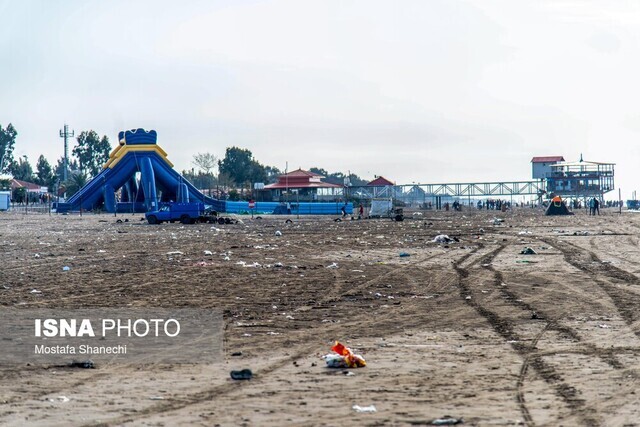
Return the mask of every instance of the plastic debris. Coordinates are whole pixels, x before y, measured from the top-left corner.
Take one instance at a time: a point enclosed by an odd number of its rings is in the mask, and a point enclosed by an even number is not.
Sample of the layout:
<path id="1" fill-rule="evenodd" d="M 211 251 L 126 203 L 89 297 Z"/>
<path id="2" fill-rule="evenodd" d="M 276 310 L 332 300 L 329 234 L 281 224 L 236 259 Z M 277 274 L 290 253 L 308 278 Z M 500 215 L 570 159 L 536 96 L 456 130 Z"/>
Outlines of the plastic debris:
<path id="1" fill-rule="evenodd" d="M 410 254 L 406 252 L 401 252 L 399 255 L 399 257 L 410 257 Z"/>
<path id="2" fill-rule="evenodd" d="M 537 253 L 534 249 L 529 247 L 525 247 L 524 249 L 520 251 L 520 254 L 529 255 L 536 255 Z"/>
<path id="3" fill-rule="evenodd" d="M 41 294 L 42 292 L 36 289 L 33 289 L 29 292 L 32 294 Z"/>
<path id="4" fill-rule="evenodd" d="M 161 396 L 153 396 L 149 397 L 149 400 L 164 400 L 165 398 Z"/>
<path id="5" fill-rule="evenodd" d="M 183 252 L 179 251 L 169 251 L 171 252 L 167 252 L 166 255 L 183 255 Z"/>
<path id="6" fill-rule="evenodd" d="M 276 230 L 275 233 L 276 236 L 282 236 L 282 232 L 280 230 Z"/>
<path id="7" fill-rule="evenodd" d="M 434 419 L 431 423 L 431 425 L 452 425 L 463 424 L 464 422 L 463 418 L 455 418 L 448 416 L 446 416 L 442 418 Z"/>
<path id="8" fill-rule="evenodd" d="M 331 349 L 334 353 L 328 354 L 323 357 L 327 363 L 327 367 L 334 368 L 358 368 L 366 366 L 366 360 L 360 355 L 354 354 L 351 349 L 336 341 L 334 345 Z"/>
<path id="9" fill-rule="evenodd" d="M 68 397 L 64 396 L 57 396 L 57 398 L 56 399 L 52 398 L 49 398 L 48 400 L 53 403 L 57 402 L 64 403 L 69 402 L 70 400 Z"/>
<path id="10" fill-rule="evenodd" d="M 362 407 L 358 405 L 353 405 L 352 408 L 354 410 L 357 412 L 362 413 L 372 413 L 377 412 L 377 410 L 375 406 L 373 405 Z"/>
<path id="11" fill-rule="evenodd" d="M 70 269 L 70 267 L 69 266 L 65 266 L 61 269 L 64 271 L 69 271 Z"/>
<path id="12" fill-rule="evenodd" d="M 204 253 L 204 255 L 211 256 L 209 255 L 213 255 L 213 253 L 211 251 L 207 250 L 205 250 Z"/>
<path id="13" fill-rule="evenodd" d="M 231 378 L 235 380 L 249 380 L 251 379 L 253 375 L 251 370 L 249 369 L 244 369 L 240 370 L 232 370 L 230 374 Z"/>
<path id="14" fill-rule="evenodd" d="M 326 268 L 335 269 L 339 268 L 338 267 L 338 266 L 335 262 L 330 265 L 326 266 Z"/>
<path id="15" fill-rule="evenodd" d="M 456 236 L 452 238 L 447 235 L 441 234 L 442 235 L 437 235 L 432 241 L 432 242 L 437 243 L 444 243 L 459 242 L 459 240 Z"/>
<path id="16" fill-rule="evenodd" d="M 69 367 L 79 368 L 88 369 L 94 369 L 95 365 L 93 361 L 89 359 L 88 360 L 80 361 L 72 361 L 69 365 Z"/>

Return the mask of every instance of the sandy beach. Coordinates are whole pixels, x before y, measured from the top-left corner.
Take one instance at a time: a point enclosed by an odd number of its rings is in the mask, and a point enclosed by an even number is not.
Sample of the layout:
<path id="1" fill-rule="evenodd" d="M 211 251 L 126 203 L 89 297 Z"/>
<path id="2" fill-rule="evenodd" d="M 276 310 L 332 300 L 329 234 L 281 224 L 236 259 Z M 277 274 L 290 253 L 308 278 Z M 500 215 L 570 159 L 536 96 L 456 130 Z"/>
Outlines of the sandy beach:
<path id="1" fill-rule="evenodd" d="M 545 217 L 540 209 L 518 208 L 507 212 L 465 210 L 461 212 L 421 211 L 401 222 L 383 219 L 334 222 L 334 217 L 290 217 L 241 218 L 240 224 L 148 225 L 140 215 L 54 215 L 13 212 L 0 214 L 0 251 L 2 255 L 0 303 L 5 308 L 53 308 L 62 309 L 176 307 L 220 310 L 224 318 L 223 353 L 217 363 L 150 364 L 130 363 L 96 364 L 95 369 L 17 364 L 0 367 L 0 424 L 14 426 L 235 425 L 426 425 L 445 416 L 464 419 L 464 425 L 495 426 L 634 426 L 640 418 L 639 382 L 640 350 L 640 247 L 640 215 L 608 209 L 593 218 L 582 211 L 573 216 Z M 365 369 L 328 369 L 323 358 L 337 339 L 367 359 Z M 254 373 L 250 381 L 233 381 L 228 372 L 248 368 Z M 444 234 L 459 241 L 434 243 L 434 237 Z M 375 406 L 376 412 L 357 412 L 353 406 Z M 520 254 L 528 246 L 537 254 Z"/>

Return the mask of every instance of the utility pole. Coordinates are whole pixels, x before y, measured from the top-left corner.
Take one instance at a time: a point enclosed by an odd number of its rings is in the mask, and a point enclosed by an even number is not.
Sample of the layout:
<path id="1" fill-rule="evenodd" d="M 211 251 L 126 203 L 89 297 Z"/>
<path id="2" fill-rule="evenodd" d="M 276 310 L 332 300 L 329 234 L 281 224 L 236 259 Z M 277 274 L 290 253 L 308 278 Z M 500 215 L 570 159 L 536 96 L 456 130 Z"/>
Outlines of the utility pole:
<path id="1" fill-rule="evenodd" d="M 69 132 L 67 123 L 65 123 L 63 129 L 61 129 L 59 134 L 61 138 L 64 138 L 64 164 L 63 177 L 63 181 L 66 182 L 68 177 L 68 138 L 74 138 L 74 131 Z"/>

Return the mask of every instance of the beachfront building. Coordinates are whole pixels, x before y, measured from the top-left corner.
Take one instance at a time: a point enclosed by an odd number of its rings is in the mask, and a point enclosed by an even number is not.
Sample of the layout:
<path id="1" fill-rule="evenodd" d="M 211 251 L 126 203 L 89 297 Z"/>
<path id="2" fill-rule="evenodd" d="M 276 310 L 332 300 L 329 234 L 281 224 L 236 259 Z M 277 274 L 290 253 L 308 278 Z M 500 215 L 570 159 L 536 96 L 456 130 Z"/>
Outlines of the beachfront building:
<path id="1" fill-rule="evenodd" d="M 537 157 L 533 157 L 531 161 L 532 167 L 532 179 L 545 179 L 551 176 L 553 172 L 552 166 L 565 161 L 564 156 L 541 156 Z"/>
<path id="2" fill-rule="evenodd" d="M 272 200 L 294 200 L 302 202 L 321 201 L 333 201 L 344 197 L 344 187 L 340 185 L 329 183 L 322 180 L 325 176 L 308 171 L 302 170 L 302 168 L 280 175 L 277 182 L 265 186 L 263 190 L 270 190 Z"/>
<path id="3" fill-rule="evenodd" d="M 551 166 L 552 172 L 546 177 L 547 183 L 547 192 L 559 195 L 565 198 L 575 198 L 575 199 L 596 197 L 602 200 L 605 193 L 614 190 L 614 163 L 609 163 L 586 161 L 582 160 L 575 162 L 563 162 L 557 163 Z"/>

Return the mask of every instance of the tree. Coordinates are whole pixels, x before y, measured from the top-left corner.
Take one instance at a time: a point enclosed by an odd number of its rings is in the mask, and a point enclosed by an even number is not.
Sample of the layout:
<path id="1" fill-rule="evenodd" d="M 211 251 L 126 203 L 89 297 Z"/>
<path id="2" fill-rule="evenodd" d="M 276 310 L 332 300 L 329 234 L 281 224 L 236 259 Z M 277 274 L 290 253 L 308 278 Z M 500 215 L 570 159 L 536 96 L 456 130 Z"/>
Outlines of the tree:
<path id="1" fill-rule="evenodd" d="M 17 132 L 10 122 L 4 130 L 0 124 L 0 173 L 9 171 L 11 166 L 14 161 L 13 157 L 13 153 Z"/>
<path id="2" fill-rule="evenodd" d="M 25 155 L 20 158 L 18 162 L 12 162 L 11 164 L 10 171 L 14 178 L 19 180 L 28 181 L 33 181 L 33 169 L 29 162 L 28 157 Z"/>
<path id="3" fill-rule="evenodd" d="M 91 130 L 89 131 L 83 131 L 77 138 L 77 144 L 72 151 L 73 155 L 77 158 L 80 166 L 80 170 L 92 176 L 96 176 L 109 158 L 111 147 L 107 136 L 103 136 L 101 140 L 95 131 Z"/>
<path id="4" fill-rule="evenodd" d="M 42 155 L 39 156 L 36 166 L 36 178 L 35 182 L 41 185 L 45 185 L 51 190 L 55 187 L 56 178 L 53 172 L 53 169 L 48 160 Z"/>
<path id="5" fill-rule="evenodd" d="M 87 174 L 81 171 L 77 171 L 70 174 L 69 179 L 63 184 L 66 189 L 66 197 L 71 197 L 84 186 L 88 182 L 88 178 Z"/>
<path id="6" fill-rule="evenodd" d="M 266 179 L 265 183 L 272 183 L 277 182 L 278 178 L 282 173 L 277 167 L 269 166 L 265 166 Z"/>
<path id="7" fill-rule="evenodd" d="M 192 163 L 199 168 L 205 172 L 205 174 L 210 174 L 215 168 L 218 162 L 216 161 L 218 160 L 216 156 L 210 153 L 198 153 L 193 156 L 194 158 Z"/>
<path id="8" fill-rule="evenodd" d="M 62 182 L 64 178 L 64 157 L 60 157 L 58 160 L 54 170 L 55 177 L 57 181 Z M 72 173 L 79 171 L 79 166 L 77 160 L 71 159 L 68 165 L 68 170 Z"/>
<path id="9" fill-rule="evenodd" d="M 252 152 L 247 149 L 242 149 L 234 146 L 226 149 L 224 160 L 219 161 L 219 168 L 220 172 L 225 174 L 238 185 L 243 185 L 248 182 L 249 182 L 252 175 L 252 169 L 255 168 Z"/>
<path id="10" fill-rule="evenodd" d="M 210 153 L 197 153 L 194 157 L 194 159 L 192 163 L 205 172 L 206 179 L 206 183 L 209 190 L 209 195 L 211 195 L 211 189 L 213 180 L 213 176 L 212 172 L 215 168 L 217 164 L 217 157 Z"/>

